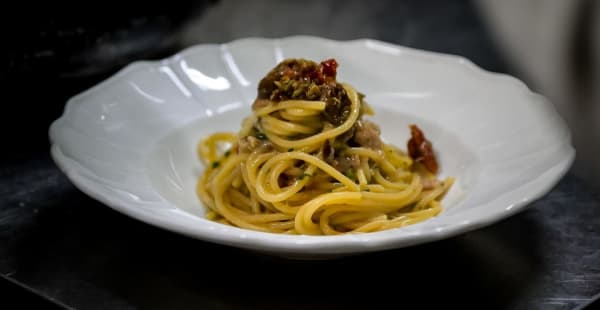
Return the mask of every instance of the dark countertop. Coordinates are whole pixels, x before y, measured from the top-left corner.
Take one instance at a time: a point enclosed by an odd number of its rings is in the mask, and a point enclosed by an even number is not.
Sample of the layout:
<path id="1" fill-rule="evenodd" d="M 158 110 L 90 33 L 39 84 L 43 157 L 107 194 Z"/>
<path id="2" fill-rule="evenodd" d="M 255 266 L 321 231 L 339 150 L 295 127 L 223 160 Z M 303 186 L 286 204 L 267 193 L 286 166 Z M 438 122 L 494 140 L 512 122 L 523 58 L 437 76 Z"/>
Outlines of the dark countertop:
<path id="1" fill-rule="evenodd" d="M 405 302 L 403 296 L 431 305 L 448 304 L 466 306 L 531 309 L 536 308 L 570 309 L 600 292 L 600 224 L 600 202 L 578 178 L 569 173 L 548 195 L 524 212 L 490 227 L 445 240 L 413 247 L 327 261 L 291 261 L 198 241 L 159 229 L 124 216 L 89 198 L 74 187 L 47 156 L 5 169 L 1 179 L 2 191 L 0 271 L 7 276 L 67 305 L 88 309 L 114 309 L 147 308 L 168 309 L 192 307 L 199 308 L 236 309 L 251 305 L 261 309 L 304 309 L 308 307 L 328 309 L 354 309 Z"/>
<path id="2" fill-rule="evenodd" d="M 136 59 L 160 58 L 194 42 L 223 42 L 243 36 L 282 36 L 290 34 L 310 34 L 339 39 L 347 39 L 366 36 L 419 48 L 464 55 L 488 70 L 510 73 L 469 1 L 431 6 L 430 1 L 381 1 L 376 5 L 358 1 L 333 1 L 277 2 L 257 1 L 250 5 L 226 1 L 204 1 L 186 15 L 177 10 L 163 12 L 160 7 L 151 7 L 142 12 L 123 12 L 112 17 L 109 30 L 102 28 L 106 21 L 71 20 L 64 14 L 12 35 L 29 44 L 9 45 L 7 66 L 0 78 L 13 104 L 5 111 L 15 122 L 0 122 L 2 138 L 7 147 L 0 162 L 0 289 L 9 299 L 0 300 L 0 308 L 11 300 L 38 308 L 55 303 L 55 308 L 70 307 L 85 309 L 167 309 L 190 308 L 225 309 L 352 309 L 398 307 L 417 301 L 424 306 L 470 306 L 480 308 L 525 309 L 570 309 L 591 301 L 600 291 L 600 198 L 590 184 L 571 172 L 548 194 L 523 212 L 489 227 L 437 242 L 402 249 L 325 261 L 292 261 L 203 242 L 162 230 L 122 215 L 83 194 L 59 171 L 50 158 L 47 132 L 50 122 L 59 116 L 67 99 L 103 79 L 125 64 Z M 312 19 L 285 24 L 286 15 L 277 14 L 265 19 L 252 17 L 286 11 L 312 15 Z M 209 27 L 214 21 L 231 20 L 221 27 Z M 21 121 L 25 115 L 30 118 L 26 125 Z"/>

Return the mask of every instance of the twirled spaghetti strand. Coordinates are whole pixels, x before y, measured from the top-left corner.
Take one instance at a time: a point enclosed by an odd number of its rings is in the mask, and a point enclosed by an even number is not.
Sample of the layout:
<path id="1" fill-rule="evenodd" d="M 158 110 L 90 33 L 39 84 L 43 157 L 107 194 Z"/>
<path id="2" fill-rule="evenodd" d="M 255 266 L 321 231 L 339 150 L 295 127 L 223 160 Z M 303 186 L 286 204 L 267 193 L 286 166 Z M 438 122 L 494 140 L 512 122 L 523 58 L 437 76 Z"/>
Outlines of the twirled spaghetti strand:
<path id="1" fill-rule="evenodd" d="M 383 143 L 382 149 L 348 145 L 339 156 L 353 160 L 345 172 L 331 162 L 331 149 L 341 136 L 353 131 L 361 119 L 361 112 L 366 110 L 358 93 L 349 84 L 341 84 L 349 103 L 345 119 L 336 126 L 322 121 L 322 115 L 328 106 L 324 100 L 263 100 L 262 105 L 253 109 L 253 115 L 245 120 L 238 135 L 230 133 L 215 133 L 202 140 L 198 147 L 198 154 L 207 167 L 197 186 L 197 194 L 208 210 L 207 218 L 243 228 L 267 232 L 320 235 L 331 235 L 379 231 L 413 224 L 434 217 L 442 211 L 440 200 L 453 184 L 453 177 L 440 182 L 427 173 L 421 173 L 423 167 L 409 156 L 395 147 Z"/>

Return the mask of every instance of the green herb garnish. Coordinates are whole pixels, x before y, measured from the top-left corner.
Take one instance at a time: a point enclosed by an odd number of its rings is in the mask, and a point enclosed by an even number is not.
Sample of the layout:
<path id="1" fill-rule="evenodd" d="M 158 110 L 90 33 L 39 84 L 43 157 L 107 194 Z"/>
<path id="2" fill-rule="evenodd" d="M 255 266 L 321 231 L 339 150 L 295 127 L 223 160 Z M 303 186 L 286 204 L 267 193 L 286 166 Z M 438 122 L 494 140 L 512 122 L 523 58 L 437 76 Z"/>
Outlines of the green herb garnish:
<path id="1" fill-rule="evenodd" d="M 304 173 L 300 178 L 300 180 L 302 180 L 306 177 L 311 177 L 312 175 L 308 173 Z"/>
<path id="2" fill-rule="evenodd" d="M 231 152 L 231 150 L 228 150 L 224 153 L 224 157 L 226 157 L 230 156 Z"/>
<path id="3" fill-rule="evenodd" d="M 213 167 L 211 168 L 217 168 L 220 164 L 220 162 L 218 161 L 213 161 L 211 166 Z"/>
<path id="4" fill-rule="evenodd" d="M 344 173 L 345 176 L 353 180 L 355 179 L 355 175 L 352 169 L 347 169 Z"/>
<path id="5" fill-rule="evenodd" d="M 260 139 L 261 140 L 266 140 L 267 138 L 267 137 L 264 133 L 260 132 L 256 134 L 256 138 Z"/>
<path id="6" fill-rule="evenodd" d="M 294 148 L 290 148 L 286 151 L 290 152 L 294 151 Z"/>

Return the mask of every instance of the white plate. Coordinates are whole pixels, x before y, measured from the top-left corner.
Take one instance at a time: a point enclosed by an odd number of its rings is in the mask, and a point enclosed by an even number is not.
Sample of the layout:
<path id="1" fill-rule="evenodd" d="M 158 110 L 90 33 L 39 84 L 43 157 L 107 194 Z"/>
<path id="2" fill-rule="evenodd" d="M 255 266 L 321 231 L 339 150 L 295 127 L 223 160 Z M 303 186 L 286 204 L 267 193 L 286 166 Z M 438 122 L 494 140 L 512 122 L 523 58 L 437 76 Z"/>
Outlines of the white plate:
<path id="1" fill-rule="evenodd" d="M 133 218 L 202 240 L 286 256 L 313 258 L 391 249 L 442 239 L 485 226 L 514 214 L 549 191 L 570 167 L 575 153 L 570 141 L 570 132 L 550 103 L 514 78 L 482 70 L 464 58 L 411 49 L 373 40 L 337 41 L 302 36 L 274 40 L 256 38 L 244 39 L 221 45 L 201 45 L 193 47 L 162 61 L 134 63 L 95 87 L 69 100 L 63 116 L 52 124 L 50 131 L 53 159 L 75 185 L 90 196 Z M 195 184 L 203 168 L 196 156 L 195 148 L 200 138 L 217 130 L 238 131 L 243 116 L 249 114 L 259 80 L 278 62 L 287 57 L 300 57 L 317 60 L 335 57 L 340 65 L 338 79 L 350 83 L 366 95 L 376 112 L 375 121 L 381 125 L 384 139 L 402 148 L 406 146 L 409 123 L 417 123 L 432 142 L 439 155 L 442 176 L 456 176 L 457 182 L 443 202 L 444 212 L 433 219 L 403 228 L 374 233 L 337 236 L 295 236 L 256 232 L 223 225 L 203 219 L 204 209 L 195 194 Z"/>

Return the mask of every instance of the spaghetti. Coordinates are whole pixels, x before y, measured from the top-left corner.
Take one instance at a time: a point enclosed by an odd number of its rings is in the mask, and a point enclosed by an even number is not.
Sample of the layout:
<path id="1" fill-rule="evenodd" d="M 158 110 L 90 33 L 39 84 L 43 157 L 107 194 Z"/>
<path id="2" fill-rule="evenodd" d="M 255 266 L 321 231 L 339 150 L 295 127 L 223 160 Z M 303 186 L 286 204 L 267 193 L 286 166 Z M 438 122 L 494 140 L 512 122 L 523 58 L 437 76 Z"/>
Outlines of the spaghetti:
<path id="1" fill-rule="evenodd" d="M 453 177 L 440 181 L 434 176 L 438 168 L 431 144 L 416 125 L 411 125 L 411 137 L 407 145 L 408 153 L 381 141 L 379 127 L 362 117 L 374 113 L 361 94 L 349 85 L 336 82 L 337 62 L 332 59 L 317 63 L 301 59 L 289 59 L 280 63 L 260 81 L 257 98 L 252 106 L 253 114 L 244 120 L 239 133 L 215 133 L 202 140 L 198 147 L 199 156 L 207 168 L 197 184 L 197 195 L 208 209 L 207 218 L 226 224 L 259 231 L 292 234 L 331 235 L 387 230 L 420 222 L 437 215 L 442 211 L 440 200 L 454 182 Z"/>

